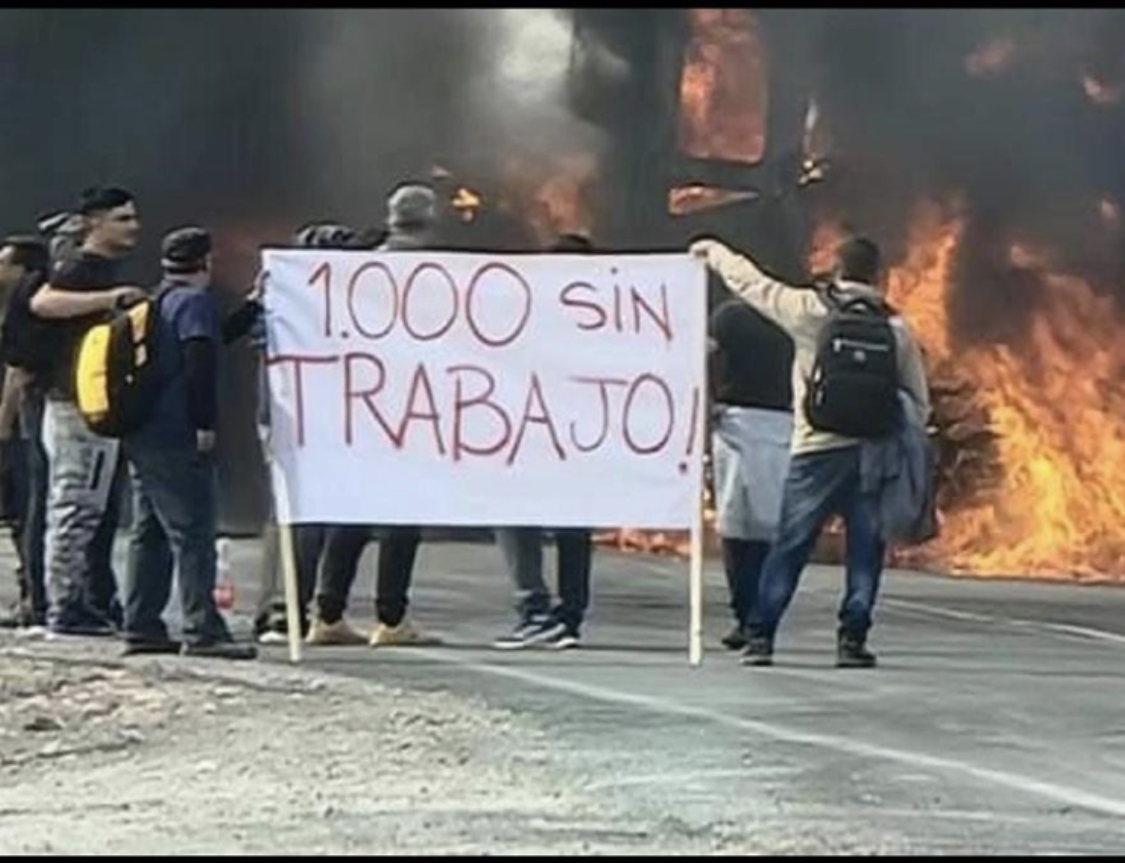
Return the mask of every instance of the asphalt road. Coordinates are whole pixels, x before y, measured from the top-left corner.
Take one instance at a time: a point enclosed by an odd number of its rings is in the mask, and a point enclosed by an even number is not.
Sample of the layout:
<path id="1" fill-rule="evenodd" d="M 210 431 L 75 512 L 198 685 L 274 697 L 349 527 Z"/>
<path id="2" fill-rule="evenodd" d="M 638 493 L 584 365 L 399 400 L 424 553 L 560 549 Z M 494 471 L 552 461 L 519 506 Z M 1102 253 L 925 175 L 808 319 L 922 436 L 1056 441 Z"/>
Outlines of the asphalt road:
<path id="1" fill-rule="evenodd" d="M 412 612 L 418 624 L 447 638 L 442 648 L 383 650 L 340 648 L 306 650 L 306 660 L 322 669 L 421 689 L 481 694 L 493 703 L 534 716 L 552 734 L 549 758 L 569 766 L 593 794 L 606 795 L 607 810 L 635 812 L 637 818 L 673 819 L 687 831 L 709 831 L 717 837 L 754 830 L 770 835 L 821 839 L 824 849 L 950 852 L 1121 852 L 1125 842 L 1125 590 L 1109 587 L 957 579 L 896 572 L 888 574 L 872 643 L 882 662 L 874 672 L 834 669 L 835 612 L 843 577 L 837 568 L 810 568 L 780 635 L 774 668 L 744 669 L 717 642 L 729 626 L 724 583 L 716 562 L 707 572 L 707 650 L 702 668 L 687 665 L 687 566 L 674 560 L 603 553 L 596 560 L 593 606 L 581 651 L 496 652 L 489 643 L 513 623 L 511 592 L 496 548 L 487 545 L 435 544 L 423 548 L 416 575 Z M 371 622 L 372 554 L 367 555 L 353 602 L 355 624 Z M 247 573 L 254 547 L 242 546 L 238 557 Z M 269 658 L 285 661 L 285 650 L 270 648 Z"/>

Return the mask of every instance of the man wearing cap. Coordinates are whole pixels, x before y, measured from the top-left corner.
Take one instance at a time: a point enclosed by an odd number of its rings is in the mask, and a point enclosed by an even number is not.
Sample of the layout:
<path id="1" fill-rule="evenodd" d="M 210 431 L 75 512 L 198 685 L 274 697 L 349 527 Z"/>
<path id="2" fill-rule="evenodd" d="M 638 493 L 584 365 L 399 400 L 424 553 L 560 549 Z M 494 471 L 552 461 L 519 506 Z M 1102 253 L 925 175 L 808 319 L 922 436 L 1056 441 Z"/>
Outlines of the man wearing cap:
<path id="1" fill-rule="evenodd" d="M 211 237 L 203 228 L 187 227 L 169 233 L 162 243 L 163 280 L 157 291 L 156 361 L 160 372 L 160 393 L 145 423 L 123 441 L 134 484 L 134 521 L 126 577 L 125 625 L 126 653 L 181 652 L 185 654 L 247 660 L 257 655 L 252 645 L 236 645 L 214 602 L 217 491 L 214 455 L 217 406 L 217 350 L 221 340 L 218 304 L 211 290 Z M 178 572 L 183 621 L 183 646 L 171 639 L 161 617 L 170 595 L 174 562 Z"/>

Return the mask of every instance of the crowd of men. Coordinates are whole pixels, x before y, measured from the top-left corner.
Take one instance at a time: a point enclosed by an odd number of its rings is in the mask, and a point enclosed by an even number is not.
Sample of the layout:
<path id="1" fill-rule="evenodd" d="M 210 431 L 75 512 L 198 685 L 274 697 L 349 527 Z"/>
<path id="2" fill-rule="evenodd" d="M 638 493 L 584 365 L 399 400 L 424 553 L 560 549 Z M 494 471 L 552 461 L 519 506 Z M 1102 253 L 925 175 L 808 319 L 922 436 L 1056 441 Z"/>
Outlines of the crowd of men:
<path id="1" fill-rule="evenodd" d="M 135 199 L 124 188 L 96 187 L 84 192 L 74 212 L 40 223 L 40 234 L 12 235 L 0 242 L 0 294 L 3 298 L 3 398 L 0 404 L 4 505 L 18 553 L 19 600 L 3 622 L 35 637 L 121 637 L 126 653 L 168 653 L 242 659 L 256 656 L 254 645 L 236 642 L 214 599 L 218 494 L 215 463 L 218 375 L 223 346 L 245 337 L 264 355 L 263 277 L 224 321 L 212 283 L 212 237 L 203 227 L 178 228 L 162 237 L 161 283 L 148 288 L 122 282 L 119 266 L 137 245 L 141 224 Z M 846 589 L 840 611 L 838 665 L 869 668 L 876 660 L 866 646 L 890 529 L 888 443 L 905 426 L 924 426 L 928 396 L 919 350 L 904 321 L 885 304 L 879 284 L 879 251 L 870 241 L 854 237 L 841 247 L 831 285 L 818 289 L 785 285 L 716 240 L 699 240 L 690 249 L 734 295 L 714 310 L 711 321 L 712 446 L 718 521 L 735 625 L 723 642 L 751 665 L 771 664 L 775 633 L 824 523 L 834 514 L 843 517 L 848 538 Z M 441 643 L 408 618 L 410 585 L 422 533 L 416 525 L 293 525 L 302 636 L 311 645 L 421 646 Z M 119 439 L 92 432 L 74 402 L 78 345 L 89 328 L 147 297 L 155 297 L 160 393 L 142 424 Z M 544 528 L 500 527 L 494 531 L 516 591 L 517 623 L 493 645 L 498 649 L 578 647 L 590 596 L 592 542 L 590 529 L 554 530 L 558 556 L 558 599 L 554 602 L 543 575 Z M 406 182 L 391 191 L 384 231 L 364 233 L 336 223 L 306 224 L 293 237 L 295 247 L 396 251 L 438 249 L 441 209 L 432 187 Z M 914 406 L 877 434 L 841 434 L 829 409 L 843 399 L 863 416 L 886 407 L 860 401 L 886 395 L 870 372 L 881 351 L 890 356 L 891 390 Z M 254 636 L 262 643 L 286 639 L 286 620 L 278 589 L 279 529 L 272 518 L 264 533 L 263 582 Z M 344 619 L 364 548 L 377 539 L 376 627 L 365 636 Z M 133 488 L 133 517 L 126 571 L 119 591 L 111 557 L 125 487 Z M 257 427 L 268 460 L 270 423 L 264 363 L 260 363 Z M 183 625 L 175 638 L 163 619 L 176 572 Z M 566 234 L 545 251 L 595 253 L 588 238 Z M 836 330 L 851 325 L 851 342 Z M 825 351 L 846 346 L 836 360 Z"/>

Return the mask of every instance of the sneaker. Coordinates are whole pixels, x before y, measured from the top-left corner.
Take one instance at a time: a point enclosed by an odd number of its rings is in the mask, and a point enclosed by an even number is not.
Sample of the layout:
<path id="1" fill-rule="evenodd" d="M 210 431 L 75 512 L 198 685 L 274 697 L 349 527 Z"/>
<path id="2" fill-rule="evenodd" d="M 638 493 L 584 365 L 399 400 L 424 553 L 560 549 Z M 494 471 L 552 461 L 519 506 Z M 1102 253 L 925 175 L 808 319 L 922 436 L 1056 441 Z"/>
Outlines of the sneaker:
<path id="1" fill-rule="evenodd" d="M 239 644 L 231 640 L 199 644 L 183 643 L 181 650 L 181 655 L 211 658 L 218 658 L 236 660 L 251 660 L 257 658 L 257 650 L 253 645 Z"/>
<path id="2" fill-rule="evenodd" d="M 122 654 L 122 656 L 164 654 L 177 654 L 181 652 L 182 646 L 180 642 L 169 639 L 157 640 L 142 640 L 138 639 L 132 640 L 127 639 Z"/>
<path id="3" fill-rule="evenodd" d="M 741 625 L 735 624 L 728 634 L 721 639 L 722 645 L 732 651 L 738 651 L 743 649 L 747 643 L 747 639 L 744 629 Z"/>
<path id="4" fill-rule="evenodd" d="M 305 642 L 310 645 L 327 646 L 349 646 L 366 644 L 369 639 L 353 629 L 342 619 L 330 624 L 320 620 L 314 620 Z"/>
<path id="5" fill-rule="evenodd" d="M 415 628 L 411 622 L 404 620 L 394 627 L 380 622 L 370 636 L 369 643 L 371 647 L 396 646 L 434 646 L 442 644 L 441 639 L 434 636 L 426 635 Z"/>
<path id="6" fill-rule="evenodd" d="M 266 629 L 258 635 L 257 640 L 259 644 L 269 645 L 288 644 L 288 637 L 286 632 L 273 629 Z"/>
<path id="7" fill-rule="evenodd" d="M 748 640 L 740 661 L 742 665 L 757 667 L 767 667 L 773 665 L 773 642 L 769 637 L 749 635 Z"/>
<path id="8" fill-rule="evenodd" d="M 110 623 L 86 622 L 79 623 L 56 625 L 48 625 L 47 640 L 65 639 L 75 637 L 113 638 L 119 633 Z"/>
<path id="9" fill-rule="evenodd" d="M 866 634 L 861 635 L 852 633 L 841 629 L 838 633 L 837 661 L 836 666 L 840 668 L 873 668 L 877 662 L 876 656 L 866 649 Z"/>
<path id="10" fill-rule="evenodd" d="M 544 646 L 556 650 L 567 650 L 577 648 L 581 646 L 581 641 L 579 632 L 564 625 L 553 632 L 550 637 L 540 643 Z"/>
<path id="11" fill-rule="evenodd" d="M 565 630 L 565 626 L 554 619 L 551 615 L 534 615 L 524 620 L 510 633 L 496 640 L 493 645 L 495 649 L 504 650 L 512 650 L 521 649 L 545 642 L 553 638 L 558 638 Z"/>

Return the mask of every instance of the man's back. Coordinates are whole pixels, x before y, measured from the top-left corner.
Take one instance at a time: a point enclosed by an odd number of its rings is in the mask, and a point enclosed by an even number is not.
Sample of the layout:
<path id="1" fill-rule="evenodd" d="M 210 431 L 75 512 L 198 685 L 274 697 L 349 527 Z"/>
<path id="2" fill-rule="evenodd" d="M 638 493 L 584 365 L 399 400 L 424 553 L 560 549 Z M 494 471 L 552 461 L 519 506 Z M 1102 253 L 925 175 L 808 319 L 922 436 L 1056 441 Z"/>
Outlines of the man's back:
<path id="1" fill-rule="evenodd" d="M 215 392 L 190 392 L 187 376 L 186 344 L 193 341 L 207 343 L 213 351 L 219 341 L 219 316 L 217 302 L 212 292 L 204 287 L 184 285 L 173 280 L 160 285 L 158 303 L 160 319 L 157 330 L 157 361 L 160 367 L 160 392 L 155 406 L 144 424 L 135 434 L 135 439 L 148 445 L 164 447 L 194 447 L 196 426 L 188 412 L 192 399 L 214 402 Z M 214 379 L 193 385 L 213 389 Z"/>
<path id="2" fill-rule="evenodd" d="M 792 379 L 795 420 L 792 450 L 795 454 L 831 450 L 859 444 L 857 439 L 818 430 L 810 423 L 804 406 L 808 384 L 814 369 L 819 336 L 830 315 L 829 305 L 816 290 L 787 285 L 763 273 L 752 261 L 717 245 L 709 254 L 709 262 L 734 293 L 784 330 L 794 342 L 795 350 Z M 895 333 L 900 386 L 907 390 L 919 405 L 924 416 L 929 414 L 929 396 L 920 349 L 906 321 L 895 314 L 890 321 Z M 870 285 L 841 280 L 836 285 L 843 300 L 862 298 L 881 301 L 880 291 Z"/>

